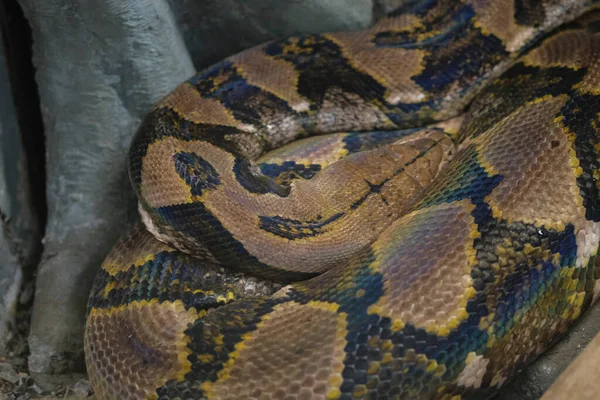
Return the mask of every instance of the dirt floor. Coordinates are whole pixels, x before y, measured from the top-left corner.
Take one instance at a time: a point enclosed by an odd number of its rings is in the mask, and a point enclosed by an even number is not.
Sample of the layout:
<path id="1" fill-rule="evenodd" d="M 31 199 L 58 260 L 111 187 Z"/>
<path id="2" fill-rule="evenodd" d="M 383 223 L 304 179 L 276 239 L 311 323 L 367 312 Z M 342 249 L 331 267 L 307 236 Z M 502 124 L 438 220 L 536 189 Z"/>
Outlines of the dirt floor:
<path id="1" fill-rule="evenodd" d="M 13 328 L 12 336 L 8 345 L 8 352 L 6 357 L 0 357 L 0 400 L 60 399 L 94 399 L 90 385 L 85 374 L 70 374 L 59 377 L 55 376 L 47 377 L 38 375 L 35 379 L 30 375 L 27 366 L 27 359 L 29 352 L 27 341 L 29 327 L 33 290 L 33 280 L 25 283 L 21 291 L 20 308 L 17 313 L 16 324 Z"/>

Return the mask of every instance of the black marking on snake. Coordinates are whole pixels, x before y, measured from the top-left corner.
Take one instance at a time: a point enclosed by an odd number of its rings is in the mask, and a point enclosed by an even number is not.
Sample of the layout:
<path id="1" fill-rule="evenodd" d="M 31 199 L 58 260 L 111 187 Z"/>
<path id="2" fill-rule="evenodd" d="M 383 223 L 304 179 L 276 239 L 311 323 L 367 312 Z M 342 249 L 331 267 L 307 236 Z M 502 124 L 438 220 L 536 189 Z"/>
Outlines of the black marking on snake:
<path id="1" fill-rule="evenodd" d="M 577 249 L 573 227 L 569 225 L 561 232 L 539 228 L 534 225 L 520 222 L 511 223 L 495 220 L 492 216 L 488 206 L 487 215 L 479 226 L 481 237 L 475 240 L 477 266 L 470 272 L 479 293 L 485 296 L 485 305 L 494 316 L 491 322 L 494 332 L 494 336 L 500 339 L 518 323 L 515 319 L 517 312 L 528 312 L 526 304 L 530 301 L 537 302 L 536 297 L 544 294 L 540 287 L 551 287 L 560 276 L 560 269 L 575 266 Z M 514 251 L 521 251 L 526 244 L 538 249 L 550 251 L 551 255 L 546 258 L 528 258 L 528 263 L 518 263 L 513 266 L 511 272 L 501 280 L 497 280 L 497 273 L 493 266 L 501 256 L 496 249 L 498 245 L 507 246 L 508 242 Z M 494 377 L 494 371 L 504 370 L 505 365 L 495 365 L 490 363 L 483 379 L 483 385 L 487 387 Z M 506 375 L 511 375 L 529 361 L 525 354 L 520 363 L 513 365 L 510 371 L 505 371 Z M 561 254 L 560 263 L 554 264 L 552 254 Z M 556 310 L 548 310 L 548 317 L 552 317 L 552 313 L 560 310 L 560 301 Z"/>
<path id="2" fill-rule="evenodd" d="M 308 279 L 316 275 L 313 273 L 309 273 L 283 270 L 264 264 L 246 250 L 242 243 L 236 239 L 210 211 L 200 202 L 191 203 L 172 206 L 166 206 L 147 210 L 155 219 L 165 225 L 171 226 L 174 231 L 186 238 L 195 238 L 200 237 L 205 238 L 203 244 L 215 258 L 224 265 L 233 266 L 242 271 L 281 283 Z"/>
<path id="3" fill-rule="evenodd" d="M 309 164 L 311 165 L 298 164 L 294 161 L 285 161 L 281 164 L 271 163 L 263 163 L 258 165 L 263 175 L 272 178 L 277 178 L 289 181 L 300 178 L 309 180 L 322 168 L 320 164 Z"/>
<path id="4" fill-rule="evenodd" d="M 215 382 L 218 378 L 218 373 L 227 362 L 237 343 L 241 342 L 243 334 L 255 331 L 263 316 L 271 312 L 276 305 L 286 302 L 288 299 L 252 298 L 232 303 L 223 308 L 218 309 L 203 319 L 198 319 L 184 333 L 191 339 L 187 347 L 191 350 L 192 354 L 207 355 L 212 358 L 207 361 L 203 361 L 198 357 L 187 358 L 192 363 L 191 371 L 186 374 L 185 381 L 190 383 L 201 382 Z M 160 394 L 172 394 L 176 383 L 168 383 L 157 391 Z M 172 395 L 167 398 L 178 398 Z M 221 339 L 217 343 L 217 337 Z M 204 395 L 197 398 L 204 398 Z"/>
<path id="5" fill-rule="evenodd" d="M 109 282 L 114 281 L 113 277 L 111 277 L 105 269 L 101 269 L 96 276 L 94 280 L 88 301 L 87 305 L 86 314 L 86 319 L 93 308 L 109 308 L 110 304 L 103 303 L 104 299 L 104 291 Z"/>
<path id="6" fill-rule="evenodd" d="M 393 143 L 413 133 L 421 130 L 423 128 L 412 128 L 408 129 L 391 131 L 352 132 L 343 138 L 344 148 L 351 154 L 358 152 L 370 150 L 389 144 Z"/>
<path id="7" fill-rule="evenodd" d="M 320 108 L 326 93 L 331 87 L 337 87 L 348 93 L 360 93 L 366 99 L 381 99 L 385 94 L 385 88 L 378 83 L 370 76 L 354 69 L 343 56 L 340 48 L 337 44 L 321 35 L 307 35 L 276 41 L 270 44 L 265 48 L 265 52 L 273 58 L 280 59 L 293 63 L 300 74 L 298 81 L 298 93 L 312 101 L 314 109 Z M 328 76 L 328 82 L 323 82 L 322 76 Z"/>
<path id="8" fill-rule="evenodd" d="M 555 97 L 564 94 L 571 94 L 574 86 L 582 80 L 587 72 L 582 68 L 576 71 L 570 68 L 562 67 L 555 67 L 543 68 L 525 65 L 521 62 L 515 65 L 483 91 L 481 96 L 473 103 L 472 108 L 479 111 L 472 113 L 462 130 L 462 137 L 475 137 L 485 132 L 503 119 L 511 114 L 522 105 L 548 95 Z"/>
<path id="9" fill-rule="evenodd" d="M 560 113 L 564 118 L 563 124 L 576 136 L 573 145 L 579 164 L 583 171 L 581 175 L 577 178 L 577 182 L 586 212 L 586 219 L 596 222 L 600 222 L 600 182 L 597 181 L 600 177 L 600 96 L 589 94 L 575 94 L 570 97 L 569 101 L 565 104 Z M 583 114 L 581 110 L 587 110 Z"/>
<path id="10" fill-rule="evenodd" d="M 493 286 L 496 293 L 494 299 L 496 306 L 493 323 L 497 328 L 495 335 L 500 338 L 513 327 L 513 318 L 518 310 L 523 310 L 524 304 L 530 301 L 531 296 L 540 294 L 538 289 L 541 285 L 550 286 L 555 279 L 559 276 L 558 272 L 561 268 L 575 266 L 577 249 L 573 225 L 569 224 L 564 231 L 559 232 L 552 230 L 546 231 L 544 240 L 539 238 L 538 228 L 531 224 L 498 222 L 482 235 L 482 239 L 476 243 L 478 258 L 489 262 L 491 255 L 496 255 L 495 247 L 507 237 L 510 238 L 511 248 L 517 251 L 522 251 L 526 243 L 535 248 L 548 249 L 551 254 L 546 258 L 539 257 L 535 258 L 529 257 L 527 263 L 521 262 L 514 265 L 511 272 L 498 285 L 493 282 L 494 273 L 489 268 L 488 262 L 481 266 L 481 262 L 475 270 L 474 284 L 489 286 Z M 561 254 L 560 265 L 553 264 L 552 254 Z M 476 286 L 477 291 L 483 289 Z M 489 279 L 485 280 L 486 274 Z"/>
<path id="11" fill-rule="evenodd" d="M 474 146 L 469 146 L 459 153 L 444 175 L 442 179 L 436 180 L 427 191 L 417 206 L 417 209 L 427 208 L 442 203 L 452 203 L 466 199 L 470 199 L 476 206 L 482 204 L 485 197 L 490 194 L 493 190 L 503 179 L 502 175 L 488 175 L 484 168 L 479 164 L 478 159 L 479 155 Z M 475 212 L 474 216 L 477 222 L 479 213 Z"/>
<path id="12" fill-rule="evenodd" d="M 236 119 L 243 122 L 264 128 L 269 116 L 275 116 L 280 119 L 288 115 L 296 118 L 297 114 L 286 102 L 274 95 L 248 83 L 237 71 L 231 62 L 225 60 L 216 64 L 187 81 L 195 86 L 202 97 L 217 100 L 233 113 Z"/>
<path id="13" fill-rule="evenodd" d="M 515 10 L 514 17 L 518 24 L 523 25 L 537 27 L 541 25 L 546 19 L 546 14 L 543 1 L 535 0 L 514 0 L 515 6 Z"/>
<path id="14" fill-rule="evenodd" d="M 435 22 L 436 26 L 442 26 L 437 29 L 432 29 L 431 24 L 419 27 L 411 31 L 393 32 L 395 31 L 386 31 L 376 34 L 373 41 L 376 46 L 380 48 L 387 48 L 391 47 L 395 48 L 412 49 L 424 49 L 428 50 L 442 46 L 449 46 L 457 36 L 463 36 L 465 30 L 469 29 L 469 22 L 475 14 L 470 6 L 457 7 L 460 3 L 454 4 Z M 430 31 L 437 33 L 424 39 L 419 39 L 420 36 Z"/>
<path id="15" fill-rule="evenodd" d="M 350 208 L 351 210 L 355 210 L 360 206 L 372 195 L 376 193 L 372 189 L 372 184 L 370 184 L 367 180 L 367 184 L 370 186 L 370 190 L 360 198 L 356 201 L 351 204 Z M 379 186 L 383 186 L 383 183 L 382 185 Z"/>
<path id="16" fill-rule="evenodd" d="M 194 384 L 197 382 L 192 382 L 187 379 L 183 381 L 169 380 L 161 387 L 156 389 L 157 399 L 206 399 L 205 394 Z"/>
<path id="17" fill-rule="evenodd" d="M 577 245 L 574 226 L 568 223 L 563 231 L 548 230 L 547 236 L 548 236 L 549 247 L 552 253 L 556 254 L 557 253 L 561 255 L 560 267 L 574 266 L 577 258 Z"/>
<path id="18" fill-rule="evenodd" d="M 369 188 L 369 193 L 372 194 L 377 194 L 381 195 L 381 199 L 384 204 L 388 205 L 388 202 L 386 198 L 382 195 L 381 194 L 381 190 L 384 186 L 385 182 L 378 184 L 370 183 L 367 179 L 366 182 L 368 184 Z"/>
<path id="19" fill-rule="evenodd" d="M 193 196 L 201 196 L 205 190 L 213 189 L 220 185 L 221 181 L 217 172 L 211 164 L 200 156 L 194 153 L 184 152 L 178 152 L 173 155 L 176 170 L 179 175 L 186 183 L 190 187 L 190 191 Z"/>
<path id="20" fill-rule="evenodd" d="M 172 109 L 164 107 L 154 110 L 145 117 L 132 142 L 128 157 L 129 163 L 129 172 L 133 187 L 139 193 L 141 182 L 141 173 L 143 160 L 151 144 L 166 138 L 173 138 L 184 141 L 203 140 L 234 154 L 241 153 L 234 142 L 223 140 L 227 135 L 251 135 L 240 131 L 232 127 L 210 124 L 196 124 L 185 120 Z"/>
<path id="21" fill-rule="evenodd" d="M 489 68 L 508 55 L 500 39 L 496 37 L 482 34 L 480 30 L 472 27 L 472 23 L 462 23 L 443 40 L 432 43 L 427 49 L 429 53 L 424 59 L 423 63 L 425 67 L 423 71 L 412 79 L 428 92 L 437 96 L 456 85 L 460 85 L 466 90 L 481 79 L 481 71 Z M 475 14 L 471 6 L 466 5 L 461 8 L 459 13 L 461 20 L 471 20 Z"/>
<path id="22" fill-rule="evenodd" d="M 320 219 L 302 221 L 278 216 L 260 216 L 259 219 L 261 229 L 274 235 L 291 240 L 302 239 L 310 237 L 314 237 L 327 231 L 327 228 L 329 224 L 337 220 L 345 215 L 345 213 L 340 212 L 326 219 L 318 218 Z"/>
<path id="23" fill-rule="evenodd" d="M 473 311 L 468 318 L 460 324 L 445 337 L 430 333 L 409 323 L 399 332 L 393 332 L 390 337 L 394 347 L 392 353 L 394 358 L 404 357 L 409 349 L 414 356 L 424 355 L 429 360 L 434 360 L 446 369 L 442 376 L 436 376 L 436 371 L 426 371 L 426 365 L 419 365 L 415 360 L 406 362 L 403 369 L 398 370 L 392 369 L 392 381 L 401 381 L 406 376 L 411 376 L 415 378 L 393 388 L 389 395 L 393 398 L 415 398 L 420 397 L 427 398 L 440 396 L 436 391 L 442 381 L 450 381 L 456 378 L 465 367 L 465 360 L 468 353 L 473 352 L 480 355 L 485 351 L 488 335 L 486 331 L 479 330 L 478 326 L 481 313 Z M 476 297 L 468 302 L 467 308 L 477 310 L 483 299 Z M 408 374 L 403 372 L 404 368 L 408 369 Z"/>
<path id="24" fill-rule="evenodd" d="M 346 314 L 347 329 L 344 364 L 342 375 L 344 379 L 341 388 L 342 398 L 346 398 L 358 384 L 366 384 L 369 379 L 367 372 L 371 361 L 381 361 L 383 354 L 381 348 L 369 346 L 369 338 L 379 336 L 383 341 L 392 337 L 391 319 L 368 313 L 369 306 L 377 303 L 384 294 L 384 280 L 381 274 L 373 271 L 369 266 L 376 261 L 375 252 L 371 249 L 367 248 L 361 251 L 359 264 L 352 271 L 352 277 L 335 276 L 329 275 L 327 279 L 324 275 L 307 282 L 302 283 L 303 289 L 292 288 L 288 293 L 289 299 L 304 305 L 312 300 L 340 304 L 337 312 Z M 380 390 L 382 395 L 390 389 L 384 385 L 377 386 L 376 390 Z M 381 376 L 393 372 L 382 364 Z M 403 351 L 402 344 L 397 344 L 394 351 Z M 384 376 L 381 382 L 389 382 L 388 378 Z M 344 280 L 345 284 L 340 286 L 340 280 Z M 362 295 L 356 296 L 359 291 Z"/>
<path id="25" fill-rule="evenodd" d="M 242 77 L 238 75 L 231 62 L 226 60 L 224 60 L 214 64 L 208 68 L 198 73 L 189 79 L 188 82 L 198 90 L 201 95 L 208 95 L 214 93 L 219 88 L 223 88 L 222 81 L 230 81 L 238 79 L 242 79 Z"/>
<path id="26" fill-rule="evenodd" d="M 446 10 L 437 10 L 433 16 L 434 20 L 428 23 L 424 21 L 424 27 L 418 27 L 412 32 L 381 32 L 376 35 L 374 40 L 377 47 L 395 47 L 407 49 L 421 49 L 428 52 L 423 61 L 424 69 L 420 74 L 411 79 L 431 94 L 430 98 L 442 98 L 446 90 L 451 90 L 458 85 L 468 90 L 481 80 L 482 71 L 488 70 L 502 59 L 507 57 L 508 53 L 500 39 L 492 35 L 483 34 L 480 29 L 475 27 L 473 21 L 475 13 L 471 6 L 456 2 L 448 5 Z M 437 32 L 434 36 L 421 40 L 420 36 L 429 32 Z M 430 108 L 436 109 L 435 103 L 429 103 Z"/>
<path id="27" fill-rule="evenodd" d="M 311 101 L 311 110 L 318 111 L 322 106 L 328 92 L 334 88 L 338 88 L 344 93 L 354 93 L 358 94 L 362 102 L 384 104 L 387 109 L 385 114 L 399 127 L 410 127 L 416 123 L 416 116 L 411 113 L 425 106 L 433 107 L 433 103 L 427 102 L 412 104 L 401 103 L 396 105 L 388 104 L 384 98 L 387 89 L 378 82 L 371 76 L 354 68 L 347 59 L 343 56 L 341 48 L 335 43 L 322 35 L 307 35 L 276 41 L 271 43 L 265 47 L 265 53 L 274 58 L 286 61 L 294 65 L 299 74 L 297 88 L 298 93 Z M 315 132 L 315 118 L 304 118 L 303 127 L 308 132 Z M 369 129 L 377 130 L 385 127 L 382 120 L 381 126 L 374 125 Z M 324 75 L 328 77 L 327 81 L 323 80 Z M 357 124 L 356 129 L 363 128 Z M 341 109 L 346 104 L 340 104 Z"/>
<path id="28" fill-rule="evenodd" d="M 271 193 L 279 196 L 280 197 L 287 197 L 291 190 L 289 186 L 281 185 L 275 182 L 273 178 L 263 175 L 258 167 L 252 165 L 250 161 L 244 158 L 236 158 L 233 171 L 238 182 L 248 191 L 252 193 L 261 194 Z"/>

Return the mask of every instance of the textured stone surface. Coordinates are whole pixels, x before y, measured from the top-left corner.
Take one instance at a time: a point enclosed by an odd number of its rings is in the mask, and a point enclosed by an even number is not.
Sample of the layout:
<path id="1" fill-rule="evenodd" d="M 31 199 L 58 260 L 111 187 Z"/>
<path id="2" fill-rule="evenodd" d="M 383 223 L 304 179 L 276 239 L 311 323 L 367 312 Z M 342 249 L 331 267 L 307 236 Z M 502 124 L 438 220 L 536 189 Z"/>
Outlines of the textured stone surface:
<path id="1" fill-rule="evenodd" d="M 125 157 L 130 139 L 141 119 L 153 103 L 194 71 L 167 4 L 160 1 L 102 1 L 22 0 L 21 4 L 32 28 L 34 44 L 34 60 L 47 141 L 47 175 L 48 219 L 44 240 L 45 247 L 38 273 L 30 337 L 29 367 L 32 372 L 59 373 L 74 369 L 81 369 L 82 333 L 85 306 L 90 286 L 101 260 L 134 215 L 133 200 L 125 168 Z"/>
<path id="2" fill-rule="evenodd" d="M 32 204 L 28 186 L 27 161 L 21 141 L 19 125 L 16 109 L 13 99 L 5 48 L 0 45 L 0 356 L 6 352 L 5 346 L 10 339 L 18 301 L 19 291 L 23 275 L 23 270 L 31 260 L 39 238 L 38 222 Z M 0 44 L 4 43 L 0 32 Z"/>
<path id="3" fill-rule="evenodd" d="M 9 212 L 8 208 L 14 204 L 14 192 L 16 188 L 16 183 L 9 172 L 15 171 L 18 164 L 17 158 L 21 155 L 21 147 L 18 141 L 18 127 L 14 107 L 11 96 L 5 55 L 3 49 L 0 52 L 0 104 L 0 125 L 0 210 L 7 216 Z M 4 348 L 9 335 L 9 328 L 14 318 L 14 309 L 16 305 L 16 298 L 15 287 L 19 286 L 21 270 L 16 255 L 11 247 L 11 240 L 8 236 L 6 221 L 0 220 L 0 266 L 0 354 L 4 353 Z"/>

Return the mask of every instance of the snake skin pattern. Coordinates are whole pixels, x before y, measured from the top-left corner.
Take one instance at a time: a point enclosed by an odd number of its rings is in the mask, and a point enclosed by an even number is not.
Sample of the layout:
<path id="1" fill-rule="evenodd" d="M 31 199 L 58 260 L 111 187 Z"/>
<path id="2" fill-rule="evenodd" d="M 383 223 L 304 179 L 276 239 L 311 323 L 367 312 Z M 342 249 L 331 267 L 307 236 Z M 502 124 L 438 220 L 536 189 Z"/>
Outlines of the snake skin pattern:
<path id="1" fill-rule="evenodd" d="M 290 37 L 241 52 L 195 75 L 163 99 L 145 119 L 130 148 L 129 169 L 142 220 L 109 254 L 96 278 L 89 300 L 84 346 L 88 371 L 97 399 L 468 399 L 490 397 L 520 370 L 553 344 L 600 294 L 597 254 L 600 238 L 600 14 L 595 0 L 410 0 L 368 30 Z"/>

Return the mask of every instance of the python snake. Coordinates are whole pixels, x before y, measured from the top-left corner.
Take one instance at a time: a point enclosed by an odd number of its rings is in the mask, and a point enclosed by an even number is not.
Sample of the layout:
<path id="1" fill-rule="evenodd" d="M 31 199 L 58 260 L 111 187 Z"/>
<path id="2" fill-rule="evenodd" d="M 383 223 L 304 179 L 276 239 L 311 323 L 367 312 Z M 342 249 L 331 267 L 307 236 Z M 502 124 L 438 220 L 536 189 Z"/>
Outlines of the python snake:
<path id="1" fill-rule="evenodd" d="M 106 257 L 89 298 L 85 338 L 86 364 L 98 399 L 357 399 L 462 399 L 492 396 L 521 369 L 554 343 L 598 297 L 600 272 L 595 260 L 600 239 L 600 16 L 595 0 L 410 0 L 370 28 L 362 31 L 307 35 L 277 40 L 237 54 L 197 74 L 164 98 L 144 120 L 129 150 L 129 170 L 142 221 Z"/>

